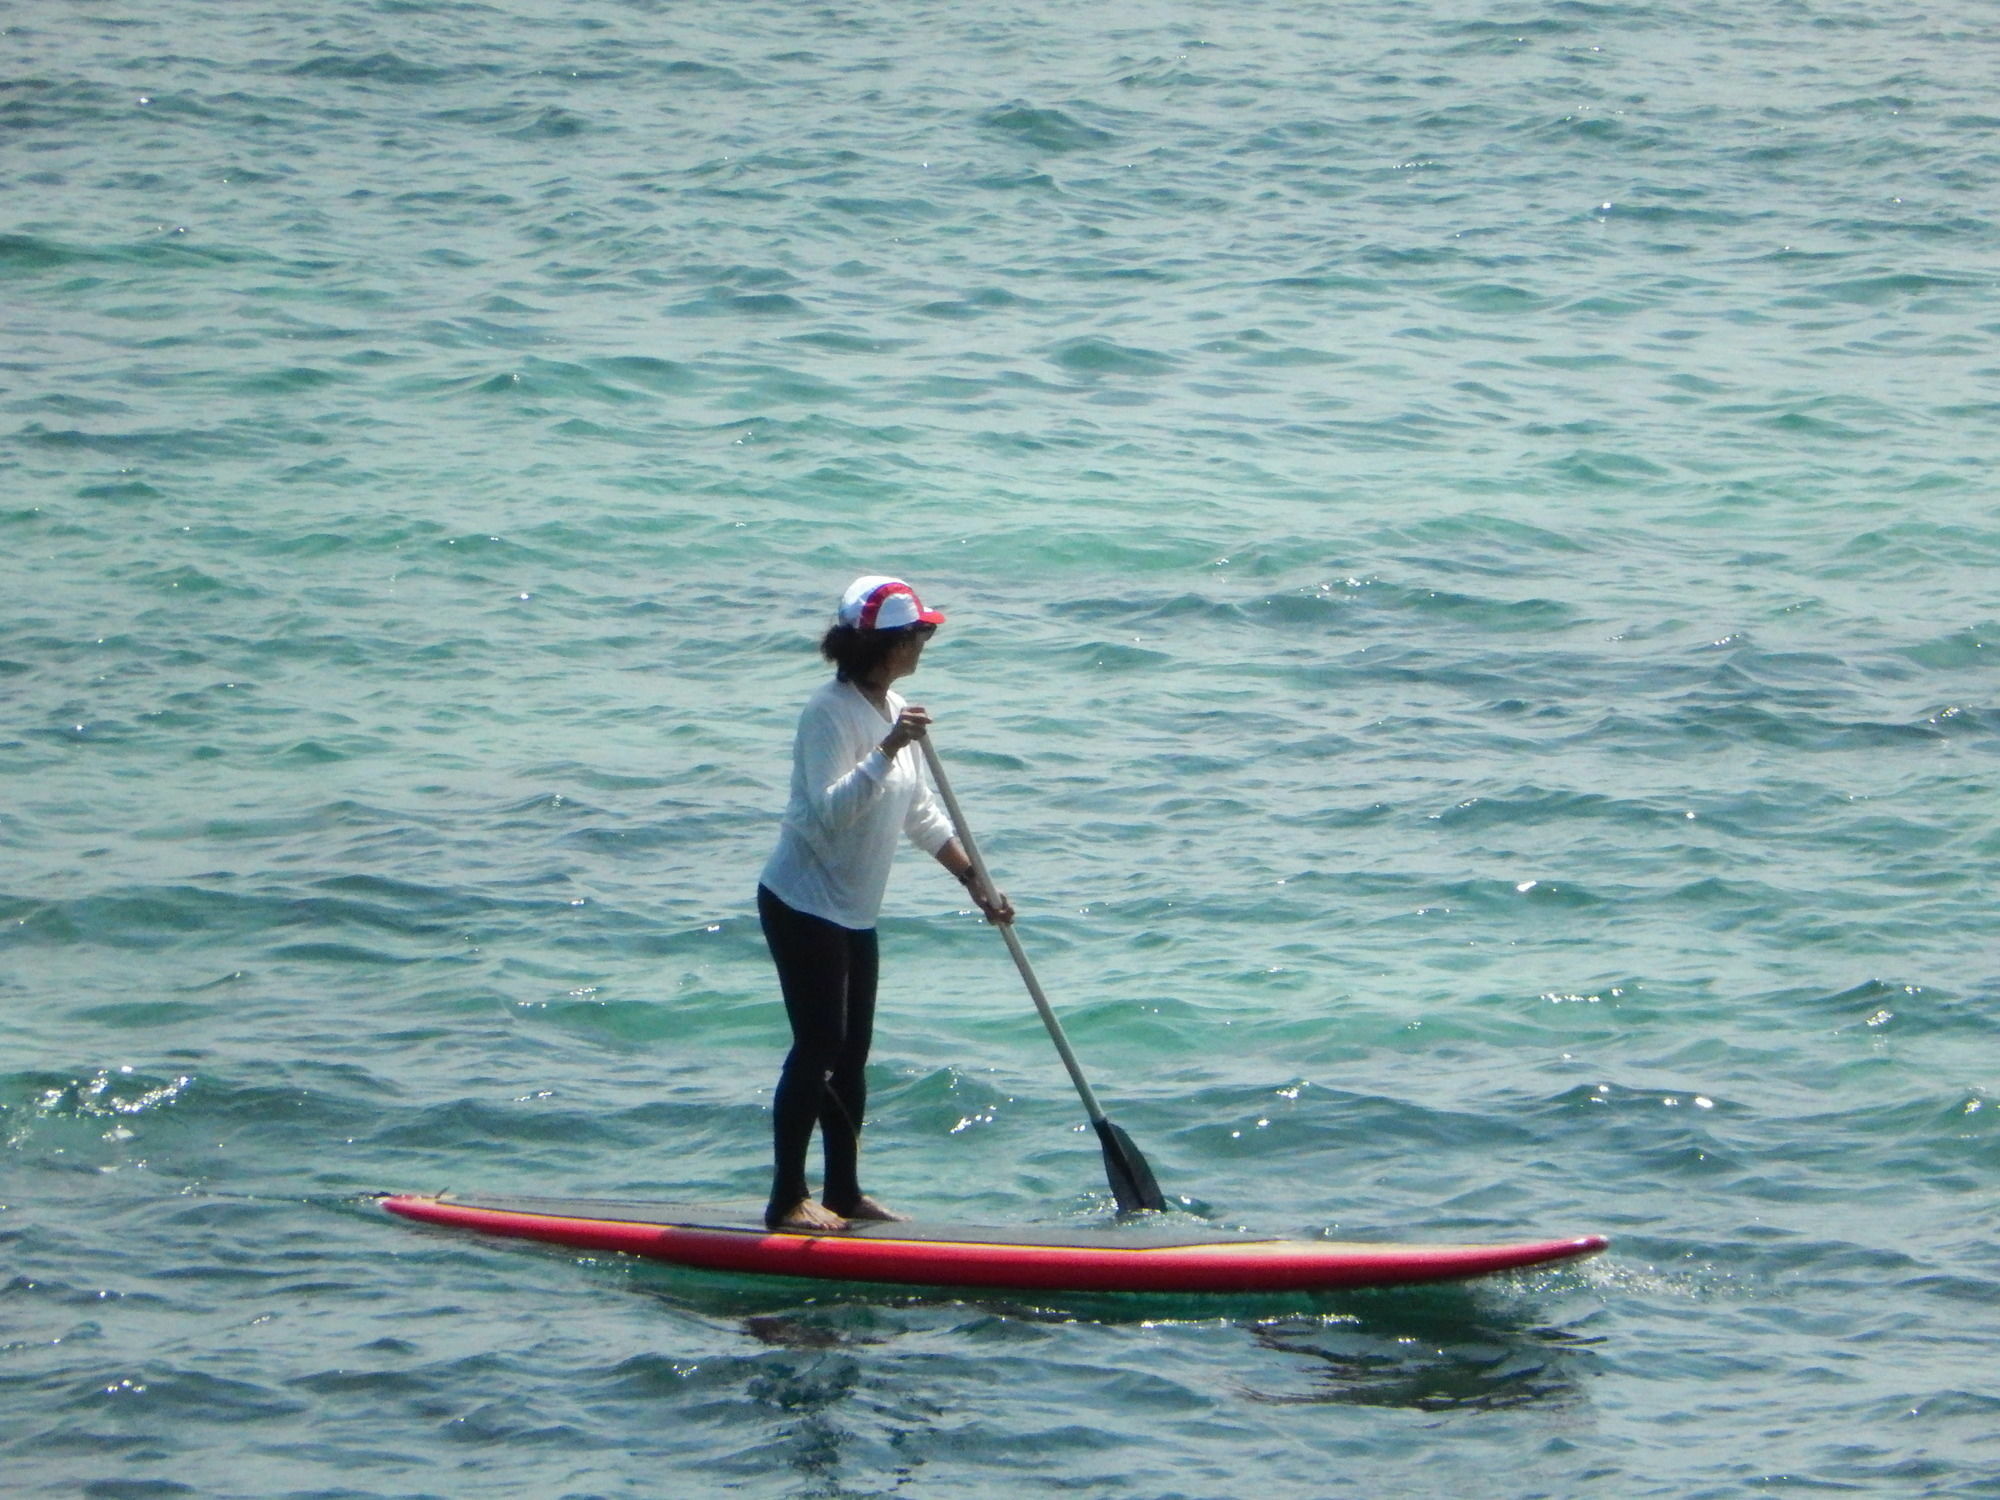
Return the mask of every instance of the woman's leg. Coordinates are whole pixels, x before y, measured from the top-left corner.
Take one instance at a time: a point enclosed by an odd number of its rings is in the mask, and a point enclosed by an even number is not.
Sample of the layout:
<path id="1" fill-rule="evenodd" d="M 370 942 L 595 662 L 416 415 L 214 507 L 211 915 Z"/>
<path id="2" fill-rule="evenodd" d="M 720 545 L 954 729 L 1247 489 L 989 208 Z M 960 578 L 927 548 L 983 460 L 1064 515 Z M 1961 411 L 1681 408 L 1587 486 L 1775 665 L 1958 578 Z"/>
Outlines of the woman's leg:
<path id="1" fill-rule="evenodd" d="M 847 1155 L 844 1171 L 852 1178 L 854 1153 L 853 1132 L 829 1095 L 828 1077 L 842 1066 L 848 1031 L 852 931 L 793 909 L 760 885 L 758 896 L 760 921 L 778 973 L 793 1038 L 775 1093 L 773 1114 L 774 1176 L 765 1222 L 773 1228 L 811 1197 L 806 1176 L 806 1161 L 815 1124 L 825 1121 L 828 1157 L 832 1162 L 844 1141 Z M 871 1020 L 873 975 L 868 976 Z"/>
<path id="2" fill-rule="evenodd" d="M 858 1179 L 859 1134 L 865 1114 L 867 1096 L 865 1070 L 871 1045 L 879 965 L 876 931 L 847 931 L 847 946 L 845 1026 L 827 1080 L 820 1119 L 826 1168 L 822 1201 L 837 1213 L 848 1216 L 860 1208 L 862 1195 Z"/>
<path id="3" fill-rule="evenodd" d="M 846 1032 L 835 1067 L 829 1077 L 822 1116 L 822 1135 L 827 1165 L 822 1203 L 845 1219 L 901 1221 L 903 1217 L 861 1192 L 858 1176 L 859 1138 L 867 1101 L 865 1069 L 871 1045 L 877 986 L 878 954 L 875 930 L 849 932 L 849 953 Z"/>

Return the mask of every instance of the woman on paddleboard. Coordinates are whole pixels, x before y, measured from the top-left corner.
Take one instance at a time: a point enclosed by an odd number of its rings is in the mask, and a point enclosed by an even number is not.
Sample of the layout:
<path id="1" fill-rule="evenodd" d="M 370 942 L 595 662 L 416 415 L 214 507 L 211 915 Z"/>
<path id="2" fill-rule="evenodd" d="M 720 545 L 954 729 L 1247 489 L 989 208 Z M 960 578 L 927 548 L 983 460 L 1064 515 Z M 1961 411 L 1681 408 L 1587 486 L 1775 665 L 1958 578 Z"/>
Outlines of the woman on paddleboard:
<path id="1" fill-rule="evenodd" d="M 871 1042 L 877 978 L 876 922 L 896 846 L 905 835 L 960 880 L 991 922 L 1010 923 L 1014 914 L 1004 895 L 985 896 L 969 859 L 925 777 L 915 744 L 932 720 L 921 706 L 906 703 L 890 684 L 915 672 L 925 644 L 944 619 L 900 579 L 874 575 L 857 578 L 847 589 L 820 649 L 837 671 L 806 703 L 795 736 L 790 791 L 778 843 L 762 874 L 757 897 L 761 924 L 775 964 L 793 1037 L 774 1097 L 774 1179 L 765 1221 L 769 1228 L 840 1229 L 850 1219 L 899 1219 L 859 1188 L 857 1152 L 866 1099 L 864 1070 Z M 805 1165 L 815 1125 L 821 1133 L 826 1170 L 821 1203 L 811 1200 Z"/>

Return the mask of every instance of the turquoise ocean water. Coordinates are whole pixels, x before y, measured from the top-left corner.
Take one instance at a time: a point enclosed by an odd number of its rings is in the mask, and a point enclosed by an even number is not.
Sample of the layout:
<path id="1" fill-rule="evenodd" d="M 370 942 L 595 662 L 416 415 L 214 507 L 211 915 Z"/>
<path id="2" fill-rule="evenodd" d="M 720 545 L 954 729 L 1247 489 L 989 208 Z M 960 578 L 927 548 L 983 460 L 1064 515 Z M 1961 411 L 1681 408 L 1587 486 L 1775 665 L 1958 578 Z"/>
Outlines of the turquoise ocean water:
<path id="1" fill-rule="evenodd" d="M 1998 815 L 2000 126 L 1991 8 L 1970 2 L 1055 4 L 14 0 L 0 25 L 0 1467 L 21 1496 L 1547 1496 L 2000 1495 Z M 751 905 L 821 624 L 849 576 L 902 571 L 952 616 L 913 684 L 1087 1070 L 1173 1195 L 1212 1222 L 1315 1237 L 1452 1240 L 1609 1231 L 1613 1252 L 1581 1268 L 1452 1288 L 1267 1303 L 945 1296 L 704 1276 L 469 1240 L 386 1219 L 370 1193 L 451 1188 L 756 1202 L 765 1186 L 768 1093 L 785 1038 Z M 869 1152 L 871 1187 L 923 1216 L 1020 1224 L 1102 1219 L 1110 1203 L 1079 1109 L 999 944 L 913 854 L 891 886 Z"/>

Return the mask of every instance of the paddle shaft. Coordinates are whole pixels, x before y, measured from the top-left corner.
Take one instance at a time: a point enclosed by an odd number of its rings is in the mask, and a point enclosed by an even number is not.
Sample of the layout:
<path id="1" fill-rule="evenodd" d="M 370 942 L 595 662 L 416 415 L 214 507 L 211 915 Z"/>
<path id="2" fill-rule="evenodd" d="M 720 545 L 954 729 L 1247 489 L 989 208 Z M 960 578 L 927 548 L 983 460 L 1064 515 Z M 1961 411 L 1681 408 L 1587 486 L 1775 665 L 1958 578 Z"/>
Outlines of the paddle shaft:
<path id="1" fill-rule="evenodd" d="M 1027 989 L 1094 1126 L 1102 1130 L 1107 1121 L 1034 972 L 1012 924 L 997 924 Z M 997 891 L 935 749 L 927 735 L 918 740 L 933 781 L 946 806 L 958 838 L 971 863 L 976 879 L 990 901 Z"/>

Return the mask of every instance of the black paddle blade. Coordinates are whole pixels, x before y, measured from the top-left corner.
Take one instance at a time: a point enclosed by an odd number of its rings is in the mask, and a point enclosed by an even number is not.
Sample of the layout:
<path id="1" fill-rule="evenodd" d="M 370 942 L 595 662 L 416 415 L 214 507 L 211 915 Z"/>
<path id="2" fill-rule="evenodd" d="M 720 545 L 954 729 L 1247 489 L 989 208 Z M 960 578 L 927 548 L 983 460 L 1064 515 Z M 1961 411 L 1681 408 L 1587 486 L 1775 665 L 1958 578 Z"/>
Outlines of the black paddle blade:
<path id="1" fill-rule="evenodd" d="M 1165 1212 L 1167 1205 L 1150 1168 L 1142 1154 L 1122 1129 L 1107 1119 L 1100 1119 L 1093 1123 L 1102 1145 L 1106 1171 L 1119 1211 L 1125 1213 L 1144 1211 Z"/>

